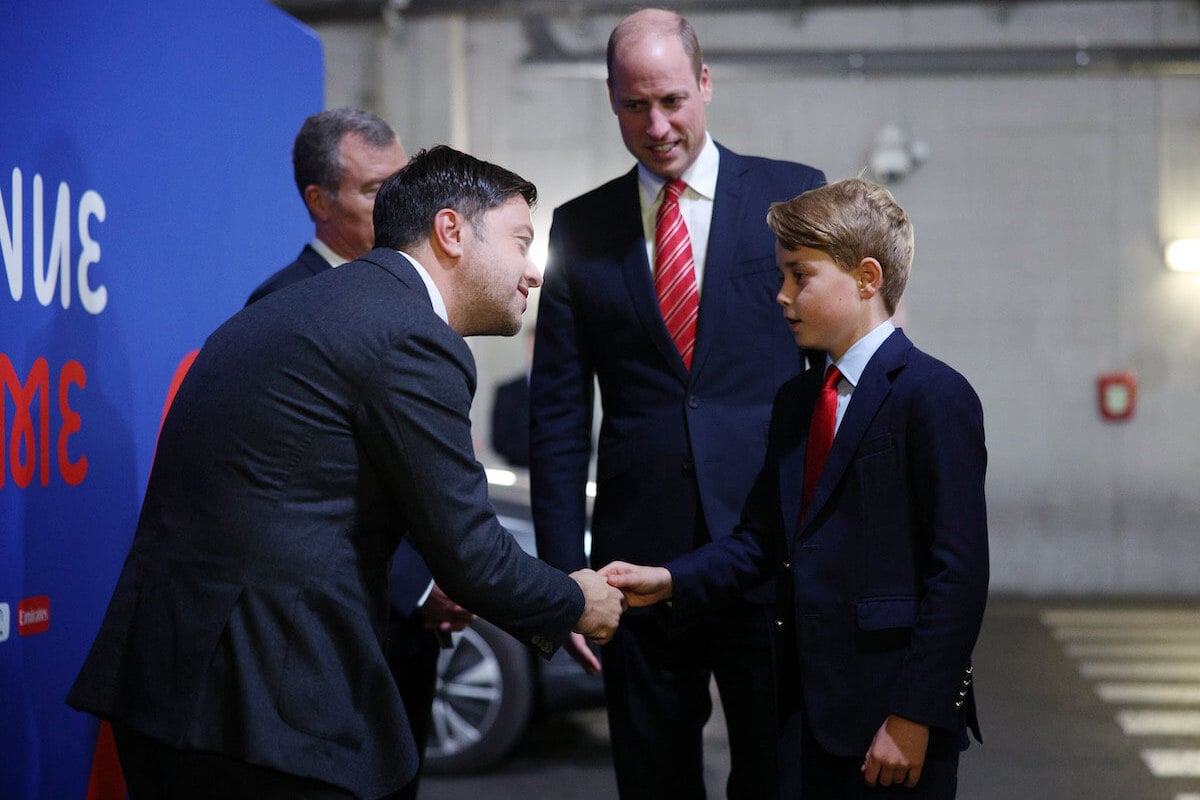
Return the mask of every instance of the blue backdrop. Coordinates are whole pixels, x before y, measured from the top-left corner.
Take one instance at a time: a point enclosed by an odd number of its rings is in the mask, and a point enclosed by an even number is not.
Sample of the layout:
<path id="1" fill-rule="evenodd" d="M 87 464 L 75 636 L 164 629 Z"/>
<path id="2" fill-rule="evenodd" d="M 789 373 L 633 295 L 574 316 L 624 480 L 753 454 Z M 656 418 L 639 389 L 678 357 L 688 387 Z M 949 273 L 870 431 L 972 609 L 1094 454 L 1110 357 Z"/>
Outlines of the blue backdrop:
<path id="1" fill-rule="evenodd" d="M 181 360 L 242 303 L 254 285 L 294 257 L 313 231 L 291 178 L 290 144 L 304 117 L 323 108 L 323 60 L 316 35 L 263 0 L 116 0 L 0 0 L 0 386 L 4 398 L 0 418 L 0 797 L 10 800 L 84 800 L 99 730 L 95 720 L 68 708 L 62 701 L 95 634 L 132 535 L 169 386 Z"/>

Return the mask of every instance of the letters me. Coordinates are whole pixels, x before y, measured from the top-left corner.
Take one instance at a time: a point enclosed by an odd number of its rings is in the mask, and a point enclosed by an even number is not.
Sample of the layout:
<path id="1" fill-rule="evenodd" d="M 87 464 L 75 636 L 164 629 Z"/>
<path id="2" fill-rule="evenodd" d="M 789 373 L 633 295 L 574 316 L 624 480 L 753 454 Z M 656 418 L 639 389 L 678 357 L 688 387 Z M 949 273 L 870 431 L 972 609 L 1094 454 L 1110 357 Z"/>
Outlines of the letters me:
<path id="1" fill-rule="evenodd" d="M 61 308 L 69 308 L 71 300 L 71 239 L 70 190 L 66 181 L 59 184 L 50 240 L 49 259 L 45 259 L 45 223 L 42 176 L 35 174 L 32 181 L 33 240 L 31 269 L 36 297 L 41 306 L 49 306 L 58 287 Z M 102 250 L 89 231 L 90 217 L 102 223 L 106 215 L 105 203 L 100 194 L 90 188 L 80 197 L 76 220 L 81 249 L 76 269 L 76 284 L 81 305 L 90 314 L 100 314 L 107 305 L 107 288 L 102 285 L 94 287 L 89 283 L 89 267 L 100 260 Z M 23 187 L 21 170 L 15 167 L 12 172 L 11 221 L 4 200 L 4 193 L 0 189 L 0 243 L 10 296 L 15 301 L 21 300 L 24 292 L 24 269 Z"/>
<path id="2" fill-rule="evenodd" d="M 50 369 L 45 357 L 36 359 L 24 384 L 19 379 L 8 356 L 0 352 L 0 381 L 4 388 L 0 396 L 0 487 L 4 486 L 10 469 L 15 484 L 22 489 L 30 484 L 36 471 L 42 486 L 48 485 L 50 473 Z M 56 452 L 58 469 L 64 481 L 71 486 L 79 485 L 87 475 L 88 461 L 84 455 L 72 463 L 68 457 L 68 439 L 80 429 L 80 415 L 70 408 L 69 391 L 71 386 L 86 387 L 87 375 L 79 361 L 69 360 L 62 366 L 57 378 L 57 400 L 62 423 L 58 431 Z M 10 396 L 15 411 L 11 429 L 7 426 L 6 413 Z M 35 430 L 34 401 L 37 400 L 37 424 Z"/>

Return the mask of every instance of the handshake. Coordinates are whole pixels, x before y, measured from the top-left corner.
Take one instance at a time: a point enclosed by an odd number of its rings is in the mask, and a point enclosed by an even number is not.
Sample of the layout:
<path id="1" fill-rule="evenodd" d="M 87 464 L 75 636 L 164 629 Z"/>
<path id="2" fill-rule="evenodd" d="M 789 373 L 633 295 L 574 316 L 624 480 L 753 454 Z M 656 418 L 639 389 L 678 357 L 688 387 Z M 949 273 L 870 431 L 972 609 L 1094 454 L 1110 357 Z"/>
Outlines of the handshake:
<path id="1" fill-rule="evenodd" d="M 570 574 L 583 591 L 585 602 L 585 609 L 576 626 L 571 639 L 571 655 L 590 673 L 599 672 L 600 664 L 587 644 L 587 640 L 603 645 L 612 639 L 625 608 L 647 606 L 669 598 L 672 593 L 672 580 L 670 572 L 664 567 L 641 566 L 614 560 L 599 570 L 582 569 Z"/>

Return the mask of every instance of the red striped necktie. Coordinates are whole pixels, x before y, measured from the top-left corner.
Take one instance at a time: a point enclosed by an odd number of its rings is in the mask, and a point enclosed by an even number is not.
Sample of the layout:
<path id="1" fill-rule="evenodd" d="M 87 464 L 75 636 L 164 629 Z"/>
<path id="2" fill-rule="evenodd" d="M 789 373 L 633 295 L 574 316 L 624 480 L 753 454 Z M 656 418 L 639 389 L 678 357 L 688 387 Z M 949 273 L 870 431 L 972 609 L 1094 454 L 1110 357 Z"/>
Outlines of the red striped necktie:
<path id="1" fill-rule="evenodd" d="M 698 291 L 690 238 L 679 207 L 678 198 L 687 184 L 676 178 L 664 186 L 663 199 L 656 216 L 655 253 L 655 288 L 661 312 L 668 331 L 686 367 L 690 370 L 695 343 L 698 312 Z"/>
<path id="2" fill-rule="evenodd" d="M 837 388 L 842 376 L 835 365 L 830 364 L 827 370 L 822 388 L 814 407 L 811 419 L 805 457 L 803 489 L 803 507 L 805 516 L 825 463 L 835 435 L 837 402 L 838 396 Z"/>

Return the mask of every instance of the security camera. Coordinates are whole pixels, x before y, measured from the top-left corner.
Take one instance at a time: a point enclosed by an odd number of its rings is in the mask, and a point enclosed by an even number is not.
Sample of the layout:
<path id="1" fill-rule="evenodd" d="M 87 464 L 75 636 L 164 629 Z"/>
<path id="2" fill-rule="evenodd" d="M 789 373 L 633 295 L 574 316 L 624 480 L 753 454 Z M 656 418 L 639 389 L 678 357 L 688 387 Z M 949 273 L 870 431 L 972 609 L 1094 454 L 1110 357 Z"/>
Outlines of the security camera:
<path id="1" fill-rule="evenodd" d="M 873 149 L 869 157 L 868 167 L 873 176 L 883 184 L 892 184 L 905 178 L 928 157 L 928 144 L 916 140 L 912 141 L 896 123 L 886 123 L 876 135 Z"/>
<path id="2" fill-rule="evenodd" d="M 912 170 L 913 164 L 911 158 L 905 150 L 897 147 L 888 147 L 877 149 L 871 154 L 869 166 L 872 173 L 882 182 L 886 184 L 894 183 L 906 177 Z"/>

